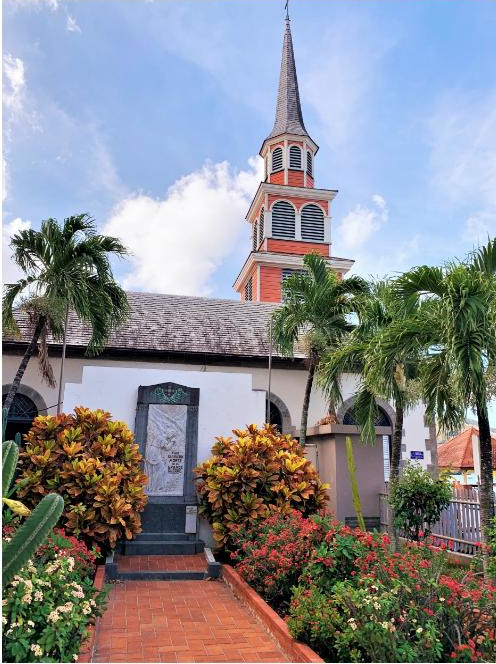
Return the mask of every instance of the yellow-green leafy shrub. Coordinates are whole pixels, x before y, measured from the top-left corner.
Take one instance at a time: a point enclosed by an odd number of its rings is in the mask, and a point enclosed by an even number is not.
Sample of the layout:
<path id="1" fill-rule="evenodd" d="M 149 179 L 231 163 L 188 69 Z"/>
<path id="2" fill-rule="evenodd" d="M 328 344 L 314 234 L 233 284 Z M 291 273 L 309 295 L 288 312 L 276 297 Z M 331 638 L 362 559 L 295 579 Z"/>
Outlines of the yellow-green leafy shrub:
<path id="1" fill-rule="evenodd" d="M 25 446 L 19 457 L 20 474 L 17 495 L 30 505 L 36 505 L 45 494 L 56 492 L 64 497 L 65 504 L 63 516 L 66 531 L 108 544 L 113 548 L 120 537 L 131 538 L 141 531 L 140 513 L 144 508 L 147 500 L 144 490 L 147 480 L 140 466 L 142 458 L 132 433 L 124 422 L 113 421 L 109 412 L 78 407 L 73 414 L 62 414 L 58 416 L 38 416 L 33 422 L 33 426 L 25 438 Z"/>
<path id="2" fill-rule="evenodd" d="M 303 451 L 296 440 L 279 434 L 273 425 L 258 429 L 256 425 L 250 425 L 247 430 L 232 430 L 237 439 L 219 437 L 212 448 L 213 457 L 195 469 L 198 483 L 197 487 L 200 499 L 200 513 L 206 516 L 212 525 L 215 538 L 220 547 L 230 546 L 232 529 L 250 525 L 257 519 L 276 512 L 288 515 L 294 508 L 304 515 L 313 514 L 325 505 L 327 485 L 321 482 L 313 466 L 303 455 Z"/>

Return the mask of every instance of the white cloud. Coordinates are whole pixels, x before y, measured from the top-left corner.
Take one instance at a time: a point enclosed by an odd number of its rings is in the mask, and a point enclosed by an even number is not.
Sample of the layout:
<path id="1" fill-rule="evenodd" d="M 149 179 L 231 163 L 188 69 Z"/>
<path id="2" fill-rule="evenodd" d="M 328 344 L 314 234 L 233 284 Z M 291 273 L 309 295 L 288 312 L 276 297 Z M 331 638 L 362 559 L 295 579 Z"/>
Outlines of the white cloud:
<path id="1" fill-rule="evenodd" d="M 24 63 L 21 59 L 10 54 L 6 54 L 3 58 L 3 70 L 4 74 L 3 99 L 5 105 L 10 112 L 15 113 L 19 113 L 22 108 L 22 103 L 25 84 L 25 76 Z"/>
<path id="2" fill-rule="evenodd" d="M 465 226 L 464 237 L 470 242 L 475 245 L 485 244 L 488 238 L 496 237 L 496 211 L 494 212 L 483 212 L 470 216 L 467 220 Z"/>
<path id="3" fill-rule="evenodd" d="M 2 156 L 2 200 L 4 201 L 8 199 L 10 188 L 10 178 L 7 161 L 6 162 L 5 156 Z"/>
<path id="4" fill-rule="evenodd" d="M 81 29 L 74 18 L 69 14 L 67 14 L 67 18 L 66 25 L 67 30 L 71 32 L 77 32 L 81 33 Z"/>
<path id="5" fill-rule="evenodd" d="M 199 170 L 181 178 L 172 185 L 163 199 L 154 199 L 140 193 L 124 199 L 114 210 L 103 232 L 120 237 L 133 253 L 130 258 L 131 268 L 122 281 L 125 288 L 170 293 L 197 295 L 208 295 L 211 291 L 211 279 L 220 263 L 231 253 L 242 234 L 244 217 L 253 194 L 262 177 L 262 164 L 260 158 L 250 158 L 248 170 L 234 172 L 227 162 L 213 164 L 208 162 Z"/>
<path id="6" fill-rule="evenodd" d="M 20 231 L 29 229 L 31 226 L 31 222 L 17 217 L 7 224 L 2 224 L 2 284 L 10 283 L 14 282 L 22 276 L 22 272 L 12 260 L 12 252 L 9 245 L 13 236 Z"/>
<path id="7" fill-rule="evenodd" d="M 60 0 L 9 0 L 5 4 L 13 8 L 24 8 L 35 9 L 48 8 L 52 11 L 57 11 L 60 4 Z"/>
<path id="8" fill-rule="evenodd" d="M 344 217 L 336 229 L 337 244 L 345 250 L 356 250 L 361 248 L 387 222 L 388 216 L 388 211 L 385 199 L 380 194 L 375 194 L 372 198 L 373 207 L 365 207 L 359 204 Z"/>

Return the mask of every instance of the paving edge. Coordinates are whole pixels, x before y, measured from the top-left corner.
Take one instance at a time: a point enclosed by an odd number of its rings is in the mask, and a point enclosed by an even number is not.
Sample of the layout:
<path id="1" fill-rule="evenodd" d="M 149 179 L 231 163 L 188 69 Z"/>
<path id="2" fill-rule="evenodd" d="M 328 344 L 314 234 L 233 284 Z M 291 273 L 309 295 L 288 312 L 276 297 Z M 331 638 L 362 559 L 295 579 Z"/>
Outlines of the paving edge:
<path id="1" fill-rule="evenodd" d="M 284 620 L 264 601 L 260 595 L 247 584 L 232 566 L 223 564 L 222 569 L 222 579 L 230 588 L 236 597 L 242 601 L 262 624 L 265 629 L 276 641 L 291 662 L 323 663 L 325 661 L 307 645 L 297 641 L 292 637 Z"/>
<path id="2" fill-rule="evenodd" d="M 91 662 L 95 645 L 96 632 L 100 617 L 97 617 L 94 624 L 90 625 L 88 628 L 89 634 L 83 643 L 78 658 L 78 663 L 87 663 Z M 94 582 L 94 585 L 97 590 L 101 591 L 104 585 L 105 579 L 105 565 L 97 566 Z"/>

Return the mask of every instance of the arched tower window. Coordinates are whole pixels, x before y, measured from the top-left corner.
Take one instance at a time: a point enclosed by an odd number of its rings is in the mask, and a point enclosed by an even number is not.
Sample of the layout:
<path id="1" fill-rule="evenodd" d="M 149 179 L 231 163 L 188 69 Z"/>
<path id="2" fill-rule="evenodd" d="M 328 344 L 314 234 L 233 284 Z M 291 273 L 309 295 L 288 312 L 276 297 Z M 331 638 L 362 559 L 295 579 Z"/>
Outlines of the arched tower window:
<path id="1" fill-rule="evenodd" d="M 258 244 L 260 245 L 263 240 L 264 236 L 264 208 L 262 208 L 260 214 L 259 220 L 258 237 Z"/>
<path id="2" fill-rule="evenodd" d="M 258 244 L 257 245 L 258 239 L 257 222 L 256 219 L 253 225 L 252 244 L 253 251 L 256 251 Z"/>
<path id="3" fill-rule="evenodd" d="M 307 156 L 306 154 L 307 160 L 307 174 L 313 177 L 313 159 L 311 151 L 307 151 Z"/>
<path id="4" fill-rule="evenodd" d="M 295 239 L 295 209 L 291 204 L 285 201 L 279 201 L 274 204 L 272 211 L 272 236 L 275 238 Z"/>
<path id="5" fill-rule="evenodd" d="M 6 440 L 13 440 L 15 436 L 18 432 L 22 435 L 28 432 L 32 425 L 33 419 L 38 416 L 38 410 L 31 398 L 18 392 L 15 396 L 9 411 L 6 430 Z M 3 395 L 3 402 L 4 402 L 7 395 Z"/>
<path id="6" fill-rule="evenodd" d="M 319 242 L 324 242 L 324 214 L 321 208 L 314 204 L 310 204 L 303 207 L 301 215 L 301 234 L 303 240 Z"/>
<path id="7" fill-rule="evenodd" d="M 281 147 L 277 147 L 272 153 L 272 173 L 283 169 L 283 152 Z"/>
<path id="8" fill-rule="evenodd" d="M 291 145 L 289 152 L 289 165 L 290 169 L 301 169 L 301 149 L 295 145 Z"/>

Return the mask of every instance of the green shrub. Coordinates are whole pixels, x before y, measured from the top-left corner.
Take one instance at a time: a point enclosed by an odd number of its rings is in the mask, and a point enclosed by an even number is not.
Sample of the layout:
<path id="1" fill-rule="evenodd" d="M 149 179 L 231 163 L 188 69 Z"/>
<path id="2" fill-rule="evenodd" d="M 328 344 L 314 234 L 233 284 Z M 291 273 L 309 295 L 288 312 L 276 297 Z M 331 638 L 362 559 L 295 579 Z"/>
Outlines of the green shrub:
<path id="1" fill-rule="evenodd" d="M 86 408 L 78 407 L 73 415 L 41 416 L 34 419 L 32 428 L 25 437 L 25 448 L 20 454 L 20 477 L 18 481 L 18 494 L 30 505 L 36 504 L 45 494 L 55 491 L 64 498 L 65 504 L 63 515 L 65 530 L 78 536 L 82 535 L 90 542 L 99 541 L 113 548 L 119 538 L 124 537 L 130 539 L 142 530 L 140 513 L 144 508 L 147 500 L 144 490 L 147 480 L 140 466 L 142 459 L 132 433 L 125 423 L 111 420 L 110 414 L 101 410 L 92 411 Z"/>
<path id="2" fill-rule="evenodd" d="M 287 514 L 296 509 L 304 515 L 315 513 L 325 505 L 327 485 L 322 483 L 310 462 L 304 458 L 302 449 L 296 440 L 279 434 L 274 426 L 267 425 L 259 430 L 256 425 L 250 425 L 247 430 L 233 430 L 237 440 L 219 437 L 212 449 L 213 457 L 195 469 L 198 482 L 197 486 L 200 502 L 199 513 L 207 517 L 212 525 L 215 538 L 220 548 L 232 546 L 231 533 L 237 525 L 245 528 L 259 519 L 275 512 Z"/>
<path id="3" fill-rule="evenodd" d="M 409 464 L 403 471 L 398 480 L 390 485 L 389 502 L 394 511 L 394 520 L 396 527 L 400 529 L 408 539 L 416 541 L 430 534 L 432 525 L 438 521 L 441 513 L 450 503 L 452 496 L 452 491 L 449 478 L 435 479 L 418 465 Z"/>

